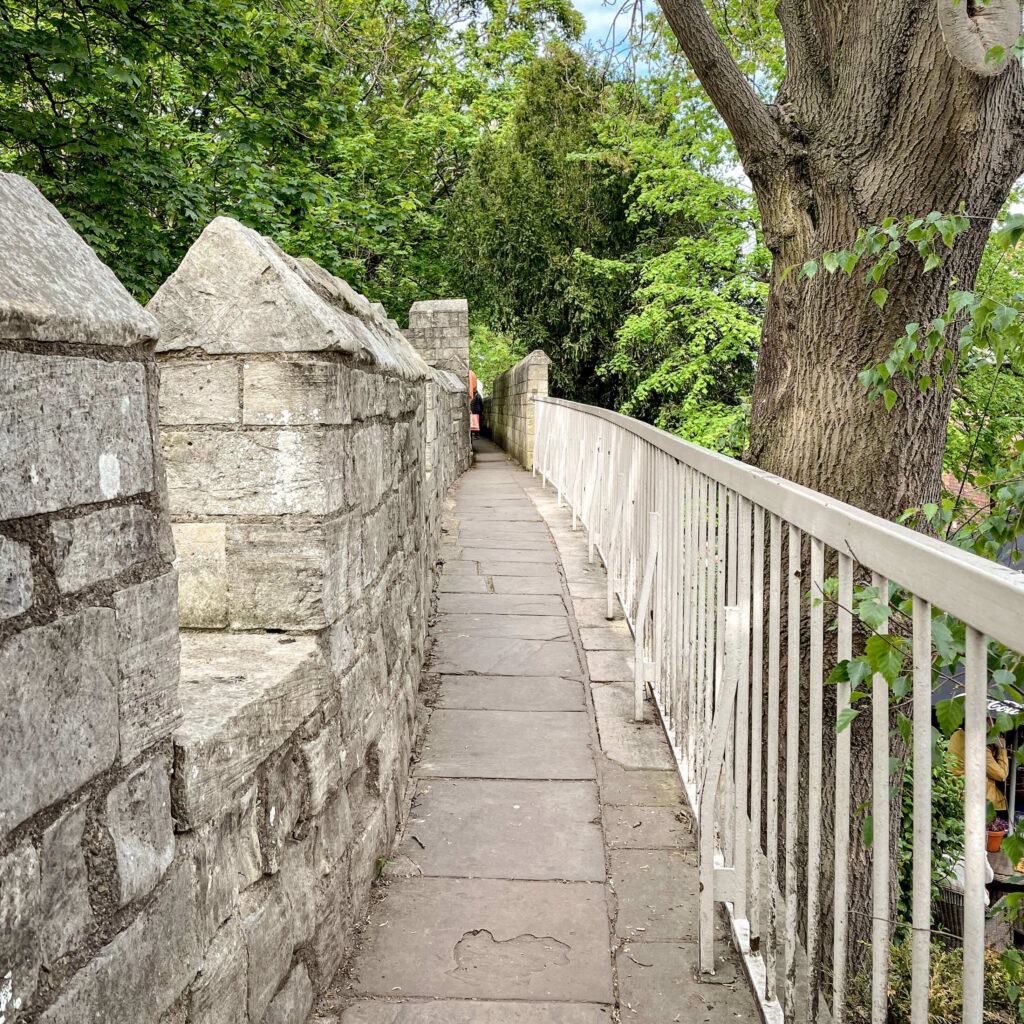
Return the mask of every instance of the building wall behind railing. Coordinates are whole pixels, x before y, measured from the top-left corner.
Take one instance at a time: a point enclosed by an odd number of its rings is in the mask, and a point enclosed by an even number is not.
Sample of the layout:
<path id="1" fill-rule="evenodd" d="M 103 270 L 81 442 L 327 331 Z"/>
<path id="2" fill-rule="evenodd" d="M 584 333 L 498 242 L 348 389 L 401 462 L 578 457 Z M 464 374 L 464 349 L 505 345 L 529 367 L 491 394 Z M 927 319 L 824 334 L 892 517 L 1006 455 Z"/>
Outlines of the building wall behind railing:
<path id="1" fill-rule="evenodd" d="M 484 403 L 483 426 L 497 444 L 527 469 L 532 469 L 535 431 L 534 397 L 548 395 L 548 375 L 549 357 L 540 350 L 535 350 L 514 366 L 494 379 L 491 390 Z"/>
<path id="2" fill-rule="evenodd" d="M 426 366 L 388 319 L 339 280 L 231 220 L 215 220 L 144 312 L 28 181 L 0 174 L 0 406 L 0 696 L 0 1018 L 9 1023 L 93 1021 L 193 1024 L 303 1020 L 314 996 L 329 983 L 364 912 L 379 858 L 389 850 L 407 782 L 443 493 L 468 463 L 465 385 Z M 425 471 L 427 391 L 438 413 L 430 474 Z M 180 638 L 172 524 L 181 583 Z M 160 398 L 153 342 L 159 332 Z"/>

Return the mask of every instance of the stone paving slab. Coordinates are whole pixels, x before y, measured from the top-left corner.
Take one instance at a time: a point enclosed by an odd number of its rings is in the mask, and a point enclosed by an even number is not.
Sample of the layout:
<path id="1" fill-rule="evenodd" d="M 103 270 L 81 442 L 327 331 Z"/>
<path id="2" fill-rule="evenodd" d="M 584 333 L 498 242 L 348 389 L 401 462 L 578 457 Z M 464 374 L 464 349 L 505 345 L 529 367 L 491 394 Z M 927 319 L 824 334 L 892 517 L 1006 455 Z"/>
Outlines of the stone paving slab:
<path id="1" fill-rule="evenodd" d="M 599 884 L 421 877 L 390 883 L 387 898 L 375 907 L 369 924 L 374 943 L 357 954 L 353 967 L 354 991 L 361 995 L 421 997 L 560 1000 L 611 1003 L 614 997 L 608 960 L 610 947 L 605 887 Z"/>
<path id="2" fill-rule="evenodd" d="M 490 590 L 486 577 L 466 574 L 458 575 L 442 575 L 438 584 L 438 589 L 441 594 L 490 594 Z"/>
<path id="3" fill-rule="evenodd" d="M 595 779 L 596 771 L 592 754 L 587 716 L 568 712 L 461 711 L 438 709 L 431 715 L 430 728 L 416 772 L 419 777 L 542 779 Z"/>
<path id="4" fill-rule="evenodd" d="M 557 560 L 556 552 L 549 542 L 546 547 L 522 548 L 497 544 L 490 547 L 471 547 L 467 545 L 463 549 L 463 557 L 468 560 L 486 563 L 497 559 L 504 563 L 514 562 L 535 563 L 545 563 L 547 569 L 554 565 Z"/>
<path id="5" fill-rule="evenodd" d="M 565 606 L 560 595 L 520 595 L 494 594 L 489 593 L 477 595 L 446 593 L 439 594 L 437 611 L 444 614 L 467 613 L 498 615 L 565 615 Z"/>
<path id="6" fill-rule="evenodd" d="M 571 639 L 571 633 L 567 617 L 563 615 L 494 615 L 461 613 L 461 614 L 440 614 L 434 627 L 435 635 L 451 634 L 472 637 L 518 638 L 544 640 Z"/>
<path id="7" fill-rule="evenodd" d="M 542 578 L 537 578 L 510 576 L 496 576 L 492 578 L 492 583 L 495 593 L 502 594 L 535 595 L 562 595 L 562 589 L 561 580 L 555 575 Z"/>
<path id="8" fill-rule="evenodd" d="M 700 984 L 696 978 L 696 947 L 691 942 L 633 942 L 616 955 L 621 1004 L 628 1009 L 621 1018 L 631 1024 L 720 1024 L 727 1021 L 752 1021 L 758 1019 L 744 978 L 736 976 L 736 968 L 729 959 L 724 959 L 720 969 L 734 980 L 729 984 Z"/>
<path id="9" fill-rule="evenodd" d="M 542 523 L 535 524 L 524 522 L 516 524 L 505 524 L 499 528 L 478 523 L 465 525 L 459 530 L 458 539 L 460 546 L 467 548 L 485 548 L 493 558 L 495 551 L 510 549 L 547 551 L 551 549 L 551 539 Z"/>
<path id="10" fill-rule="evenodd" d="M 605 761 L 600 771 L 602 802 L 608 805 L 666 806 L 676 809 L 682 806 L 684 798 L 681 782 L 675 769 L 665 770 L 647 770 L 625 769 L 612 761 Z"/>
<path id="11" fill-rule="evenodd" d="M 424 875 L 544 880 L 605 881 L 604 847 L 600 825 L 600 809 L 596 786 L 593 782 L 430 779 L 418 783 L 406 840 L 400 852 L 415 862 Z"/>
<path id="12" fill-rule="evenodd" d="M 572 604 L 576 621 L 580 627 L 600 627 L 615 622 L 625 624 L 622 610 L 616 599 L 613 605 L 615 616 L 613 620 L 606 619 L 606 593 L 599 598 L 572 598 Z"/>
<path id="13" fill-rule="evenodd" d="M 528 577 L 559 582 L 559 578 L 555 562 L 509 562 L 496 560 L 502 558 L 499 552 L 496 559 L 479 562 L 481 574 L 495 576 Z"/>
<path id="14" fill-rule="evenodd" d="M 591 688 L 602 749 L 607 756 L 625 767 L 655 769 L 668 767 L 673 763 L 667 742 L 659 724 L 651 720 L 651 709 L 647 708 L 647 721 L 640 723 L 633 722 L 633 682 L 628 682 L 594 683 Z"/>
<path id="15" fill-rule="evenodd" d="M 571 641 L 489 637 L 485 639 L 450 635 L 441 635 L 436 638 L 431 665 L 434 671 L 443 674 L 462 674 L 471 673 L 489 675 L 496 674 L 534 676 L 539 675 L 578 678 L 582 675 L 575 645 Z"/>
<path id="16" fill-rule="evenodd" d="M 634 651 L 629 649 L 611 650 L 594 650 L 587 648 L 587 660 L 590 677 L 593 682 L 607 682 L 626 681 L 632 683 L 635 673 Z M 634 646 L 631 642 L 629 648 Z"/>
<path id="17" fill-rule="evenodd" d="M 624 939 L 649 941 L 675 939 L 698 940 L 699 907 L 699 889 L 696 851 L 686 850 L 633 850 L 612 850 L 610 855 L 611 879 L 617 899 L 616 936 Z"/>
<path id="18" fill-rule="evenodd" d="M 646 850 L 672 848 L 692 851 L 696 850 L 696 837 L 687 811 L 678 807 L 664 806 L 609 806 L 605 805 L 603 814 L 606 845 L 612 850 L 621 849 L 642 849 Z"/>
<path id="19" fill-rule="evenodd" d="M 616 622 L 605 622 L 604 626 L 594 627 L 580 627 L 580 633 L 582 646 L 587 652 L 606 651 L 633 651 L 635 646 L 634 638 L 623 620 Z"/>
<path id="20" fill-rule="evenodd" d="M 466 710 L 553 711 L 586 711 L 583 681 L 549 677 L 471 676 L 448 675 L 443 677 L 437 707 Z"/>
<path id="21" fill-rule="evenodd" d="M 581 1004 L 526 1002 L 484 1002 L 473 1000 L 437 1000 L 423 1003 L 366 1002 L 352 1007 L 342 1014 L 339 1024 L 610 1024 L 612 1017 L 611 1007 L 592 1004 Z M 325 1020 L 322 1024 L 334 1024 Z"/>

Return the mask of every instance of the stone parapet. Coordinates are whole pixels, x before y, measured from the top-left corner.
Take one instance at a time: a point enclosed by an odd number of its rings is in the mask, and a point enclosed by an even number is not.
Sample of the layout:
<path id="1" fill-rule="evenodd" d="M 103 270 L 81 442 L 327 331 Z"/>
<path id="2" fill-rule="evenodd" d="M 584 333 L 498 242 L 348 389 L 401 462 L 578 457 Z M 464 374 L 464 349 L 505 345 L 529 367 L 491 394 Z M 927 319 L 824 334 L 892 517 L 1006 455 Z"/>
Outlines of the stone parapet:
<path id="1" fill-rule="evenodd" d="M 495 442 L 527 469 L 533 469 L 535 409 L 534 398 L 548 396 L 548 368 L 551 360 L 543 351 L 535 350 L 514 366 L 495 378 L 489 395 L 485 397 L 482 425 Z"/>
<path id="2" fill-rule="evenodd" d="M 130 1018 L 137 1021 L 171 1004 L 199 965 L 191 929 L 191 887 L 174 865 L 176 846 L 169 796 L 173 731 L 180 721 L 177 609 L 172 543 L 157 424 L 158 374 L 153 351 L 159 328 L 32 183 L 16 175 L 0 174 L 0 586 L 0 1000 L 0 1018 L 9 1024 L 22 1020 L 98 1020 L 72 992 L 96 991 L 105 949 L 131 951 L 118 968 L 118 999 L 131 998 L 133 972 L 144 973 L 139 960 L 180 935 L 180 947 L 147 976 Z M 153 931 L 148 953 L 133 949 L 133 940 Z M 155 914 L 180 898 L 182 904 L 158 923 Z"/>
<path id="3" fill-rule="evenodd" d="M 241 1024 L 301 1022 L 331 980 L 365 911 L 380 857 L 388 855 L 407 783 L 444 495 L 469 460 L 467 384 L 456 374 L 429 366 L 380 308 L 308 260 L 294 259 L 257 233 L 223 217 L 210 225 L 144 311 L 38 192 L 22 178 L 0 174 L 0 485 L 0 952 L 0 1018 L 4 1023 Z"/>

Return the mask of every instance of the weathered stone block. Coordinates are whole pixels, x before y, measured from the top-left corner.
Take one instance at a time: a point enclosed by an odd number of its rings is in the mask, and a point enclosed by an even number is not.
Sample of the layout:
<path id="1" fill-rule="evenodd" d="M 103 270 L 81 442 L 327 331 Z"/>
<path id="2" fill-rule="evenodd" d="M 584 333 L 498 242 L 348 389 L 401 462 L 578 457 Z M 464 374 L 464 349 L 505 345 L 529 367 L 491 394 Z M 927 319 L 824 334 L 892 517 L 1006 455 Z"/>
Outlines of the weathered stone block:
<path id="1" fill-rule="evenodd" d="M 166 468 L 170 506 L 176 516 L 243 515 L 329 514 L 342 506 L 344 494 L 344 439 L 335 428 L 310 427 L 301 429 L 223 431 L 167 429 L 160 431 Z"/>
<path id="2" fill-rule="evenodd" d="M 117 652 L 113 611 L 92 607 L 45 626 L 29 628 L 11 638 L 0 650 L 0 776 L 0 837 L 40 809 L 69 794 L 114 763 L 118 747 Z"/>
<path id="3" fill-rule="evenodd" d="M 340 362 L 296 358 L 252 359 L 246 361 L 244 369 L 243 420 L 247 425 L 347 424 L 352 422 L 351 401 L 351 370 Z"/>
<path id="4" fill-rule="evenodd" d="M 292 940 L 296 948 L 308 942 L 312 937 L 315 924 L 316 900 L 316 880 L 313 870 L 313 839 L 311 835 L 302 840 L 286 842 L 281 859 L 280 882 L 291 906 L 292 930 Z"/>
<path id="5" fill-rule="evenodd" d="M 203 960 L 189 997 L 189 1024 L 248 1024 L 247 1007 L 247 956 L 240 920 L 233 918 L 223 926 L 214 938 Z"/>
<path id="6" fill-rule="evenodd" d="M 343 776 L 347 751 L 342 748 L 338 721 L 334 720 L 326 724 L 315 737 L 302 743 L 300 747 L 309 780 L 309 802 L 308 815 L 313 816 L 319 815 L 323 809 L 328 795 L 340 783 Z"/>
<path id="7" fill-rule="evenodd" d="M 28 545 L 0 535 L 0 619 L 9 618 L 22 613 L 31 606 L 34 587 L 31 564 L 31 551 Z"/>
<path id="8" fill-rule="evenodd" d="M 262 905 L 245 919 L 242 924 L 248 956 L 248 1013 L 251 1021 L 261 1021 L 271 1000 L 290 967 L 294 948 L 292 907 L 282 888 L 274 886 L 269 891 Z"/>
<path id="9" fill-rule="evenodd" d="M 182 862 L 171 870 L 153 902 L 76 974 L 57 1000 L 39 1019 L 42 1024 L 79 1024 L 101 1020 L 105 1024 L 137 1024 L 158 1019 L 180 995 L 200 964 L 201 958 L 196 931 L 193 876 L 190 863 Z"/>
<path id="10" fill-rule="evenodd" d="M 274 873 L 280 868 L 280 858 L 285 842 L 291 837 L 295 826 L 299 822 L 307 792 L 307 786 L 299 757 L 290 746 L 281 757 L 276 758 L 266 771 L 264 831 L 267 837 L 267 844 L 263 850 L 268 872 Z"/>
<path id="11" fill-rule="evenodd" d="M 0 174 L 0 337 L 7 338 L 113 345 L 131 345 L 158 337 L 156 321 L 139 306 L 113 274 L 31 182 L 17 174 Z"/>
<path id="12" fill-rule="evenodd" d="M 84 806 L 65 813 L 43 832 L 40 854 L 41 898 L 40 941 L 45 962 L 55 961 L 77 946 L 94 923 L 88 895 L 88 879 L 82 844 L 86 815 Z"/>
<path id="13" fill-rule="evenodd" d="M 198 926 L 201 946 L 205 946 L 235 910 L 241 892 L 258 880 L 263 873 L 257 824 L 257 791 L 254 785 L 239 798 L 213 823 L 201 829 L 194 850 Z"/>
<path id="14" fill-rule="evenodd" d="M 229 424 L 239 422 L 239 366 L 232 360 L 165 360 L 160 362 L 159 423 L 167 425 L 190 424 Z"/>
<path id="15" fill-rule="evenodd" d="M 181 628 L 206 629 L 225 628 L 228 623 L 226 542 L 226 526 L 222 523 L 174 523 L 172 529 L 178 564 L 179 621 Z"/>
<path id="16" fill-rule="evenodd" d="M 0 465 L 0 521 L 151 491 L 153 486 L 152 440 L 148 418 L 144 368 L 142 364 L 2 351 L 0 355 L 0 408 L 5 409 L 5 458 Z"/>
<path id="17" fill-rule="evenodd" d="M 264 1024 L 304 1024 L 312 1006 L 313 994 L 312 986 L 305 965 L 300 962 L 292 971 L 285 984 L 274 998 L 270 1005 L 264 1018 Z"/>
<path id="18" fill-rule="evenodd" d="M 273 523 L 269 524 L 231 524 L 227 526 L 226 549 L 228 588 L 229 626 L 233 629 L 319 629 L 326 625 L 323 601 L 327 555 L 324 526 L 319 524 Z"/>
<path id="19" fill-rule="evenodd" d="M 38 977 L 41 961 L 38 937 L 41 923 L 40 871 L 38 854 L 30 842 L 25 841 L 0 860 L 0 1016 L 6 1011 L 14 1011 L 10 1015 L 15 1022 L 19 1018 L 21 1010 L 29 1008 Z"/>
<path id="20" fill-rule="evenodd" d="M 234 797 L 250 785 L 256 768 L 312 713 L 329 692 L 329 673 L 315 640 L 310 637 L 294 638 L 263 634 L 184 634 L 182 638 L 182 700 L 185 720 L 175 734 L 175 771 L 172 792 L 175 817 L 181 827 L 193 827 L 216 816 Z"/>
<path id="21" fill-rule="evenodd" d="M 139 563 L 156 556 L 159 551 L 152 514 L 141 506 L 133 505 L 106 509 L 75 518 L 54 521 L 50 527 L 54 548 L 54 571 L 58 587 L 63 594 L 73 592 L 97 582 L 111 578 Z"/>
<path id="22" fill-rule="evenodd" d="M 353 824 L 348 793 L 343 785 L 327 800 L 316 826 L 314 846 L 314 867 L 321 878 L 337 869 L 341 865 L 352 839 Z"/>
<path id="23" fill-rule="evenodd" d="M 171 815 L 169 784 L 165 767 L 160 761 L 150 761 L 112 789 L 106 799 L 106 824 L 114 843 L 119 889 L 119 899 L 122 906 L 152 890 L 170 865 L 174 855 L 174 838 Z"/>
<path id="24" fill-rule="evenodd" d="M 349 474 L 350 484 L 348 494 L 350 502 L 365 512 L 374 510 L 389 487 L 392 473 L 390 443 L 390 429 L 381 423 L 375 422 L 357 429 L 351 436 L 349 444 L 350 457 L 349 464 Z"/>
<path id="25" fill-rule="evenodd" d="M 132 760 L 151 744 L 168 735 L 180 720 L 180 707 L 177 697 L 179 656 L 176 573 L 172 571 L 151 580 L 115 593 L 114 600 L 117 627 L 118 651 L 121 760 L 125 763 Z"/>

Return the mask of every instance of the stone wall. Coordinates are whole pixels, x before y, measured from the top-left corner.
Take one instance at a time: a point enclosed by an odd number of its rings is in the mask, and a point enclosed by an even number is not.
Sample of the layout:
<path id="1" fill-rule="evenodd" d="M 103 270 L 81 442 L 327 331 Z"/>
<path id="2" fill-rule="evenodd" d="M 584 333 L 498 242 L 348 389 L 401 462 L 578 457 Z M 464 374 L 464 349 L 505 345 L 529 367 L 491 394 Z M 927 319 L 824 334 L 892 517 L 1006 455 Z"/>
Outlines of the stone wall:
<path id="1" fill-rule="evenodd" d="M 485 397 L 482 426 L 500 446 L 526 469 L 532 469 L 535 431 L 534 426 L 534 397 L 548 395 L 548 367 L 551 359 L 543 352 L 536 349 L 514 366 L 494 379 L 490 395 Z"/>
<path id="2" fill-rule="evenodd" d="M 0 1020 L 5 1024 L 145 1024 L 282 1024 L 303 1021 L 317 992 L 329 983 L 364 912 L 379 859 L 390 846 L 406 787 L 443 493 L 468 462 L 468 433 L 456 411 L 466 405 L 465 384 L 427 366 L 380 310 L 314 264 L 292 258 L 257 234 L 224 217 L 212 223 L 144 312 L 37 191 L 23 179 L 0 174 L 0 522 Z M 426 472 L 427 396 L 434 412 L 431 472 Z"/>
<path id="3" fill-rule="evenodd" d="M 151 349 L 159 328 L 28 180 L 0 173 L 0 749 L 0 1021 L 151 1020 L 177 997 L 199 968 L 199 952 L 187 899 L 172 913 L 167 909 L 193 888 L 193 861 L 175 840 L 170 801 L 171 734 L 180 721 L 176 583 L 157 428 L 157 369 Z M 105 992 L 130 1007 L 100 1011 Z"/>
<path id="4" fill-rule="evenodd" d="M 453 372 L 459 379 L 468 383 L 469 377 L 469 346 L 468 305 L 465 299 L 417 301 L 410 308 L 408 329 L 405 333 L 406 338 L 431 366 Z"/>

